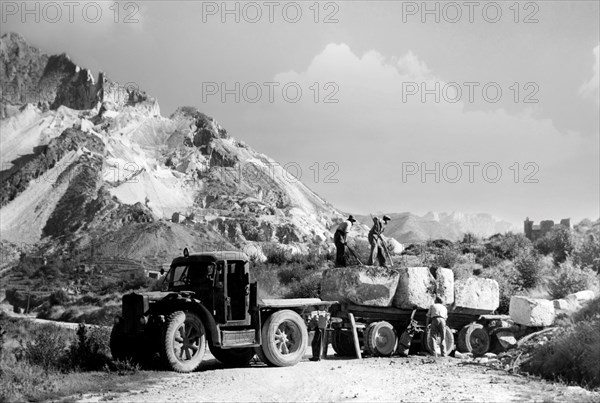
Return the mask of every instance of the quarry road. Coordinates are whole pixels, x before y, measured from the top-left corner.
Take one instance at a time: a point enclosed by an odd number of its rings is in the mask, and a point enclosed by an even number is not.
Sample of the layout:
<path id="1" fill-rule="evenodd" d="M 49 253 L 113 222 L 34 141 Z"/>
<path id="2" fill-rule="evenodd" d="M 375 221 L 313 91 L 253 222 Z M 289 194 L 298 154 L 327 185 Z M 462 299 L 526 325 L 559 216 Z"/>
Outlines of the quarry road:
<path id="1" fill-rule="evenodd" d="M 150 386 L 132 387 L 129 392 L 121 394 L 86 395 L 78 397 L 82 402 L 115 401 L 138 402 L 236 402 L 253 401 L 268 402 L 343 401 L 361 402 L 402 401 L 410 402 L 447 401 L 489 402 L 520 401 L 600 401 L 600 393 L 587 391 L 579 387 L 567 386 L 509 374 L 483 365 L 472 364 L 453 358 L 435 358 L 424 356 L 381 358 L 368 358 L 361 360 L 334 357 L 318 362 L 310 362 L 308 354 L 304 360 L 294 367 L 272 368 L 253 361 L 249 367 L 239 368 L 225 368 L 210 356 L 206 359 L 198 371 L 190 374 L 171 374 L 158 380 Z"/>

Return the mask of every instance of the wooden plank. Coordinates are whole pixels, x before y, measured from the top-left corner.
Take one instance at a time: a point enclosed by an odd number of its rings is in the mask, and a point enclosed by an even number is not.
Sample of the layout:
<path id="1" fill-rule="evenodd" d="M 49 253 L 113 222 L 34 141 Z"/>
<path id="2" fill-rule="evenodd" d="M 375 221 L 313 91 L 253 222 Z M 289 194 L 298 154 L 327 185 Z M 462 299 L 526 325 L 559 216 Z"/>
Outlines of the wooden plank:
<path id="1" fill-rule="evenodd" d="M 356 324 L 355 322 L 354 315 L 351 313 L 348 314 L 351 324 L 352 328 L 353 338 L 355 349 L 356 354 L 358 359 L 362 359 L 362 358 L 359 341 L 358 337 Z"/>
<path id="2" fill-rule="evenodd" d="M 279 308 L 294 307 L 317 306 L 323 306 L 328 307 L 332 305 L 337 303 L 337 301 L 323 301 L 318 298 L 298 298 L 294 299 L 263 299 L 261 303 L 259 303 L 259 307 L 264 308 Z"/>

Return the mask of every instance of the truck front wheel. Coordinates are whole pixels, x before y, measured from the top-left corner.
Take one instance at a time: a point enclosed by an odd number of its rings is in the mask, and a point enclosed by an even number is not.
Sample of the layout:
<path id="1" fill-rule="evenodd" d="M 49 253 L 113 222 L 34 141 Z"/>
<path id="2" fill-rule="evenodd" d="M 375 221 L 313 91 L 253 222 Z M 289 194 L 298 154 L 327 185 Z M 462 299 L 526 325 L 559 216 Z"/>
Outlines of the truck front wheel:
<path id="1" fill-rule="evenodd" d="M 178 311 L 169 315 L 166 320 L 166 328 L 163 339 L 162 348 L 162 352 L 163 359 L 168 366 L 175 371 L 180 372 L 190 372 L 195 370 L 200 364 L 205 354 L 206 342 L 206 335 L 204 326 L 200 318 L 195 314 L 191 312 Z"/>
<path id="2" fill-rule="evenodd" d="M 266 359 L 271 364 L 279 367 L 296 365 L 302 358 L 307 347 L 308 333 L 304 322 L 300 316 L 295 312 L 290 310 L 282 310 L 272 314 L 263 325 L 262 330 L 262 349 Z"/>

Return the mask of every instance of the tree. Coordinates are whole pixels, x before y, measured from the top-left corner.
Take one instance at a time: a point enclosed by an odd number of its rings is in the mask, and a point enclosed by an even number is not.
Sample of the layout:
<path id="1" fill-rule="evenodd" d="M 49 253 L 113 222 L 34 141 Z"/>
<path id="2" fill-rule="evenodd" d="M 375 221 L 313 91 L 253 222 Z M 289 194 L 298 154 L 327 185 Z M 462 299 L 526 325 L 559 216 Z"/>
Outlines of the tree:
<path id="1" fill-rule="evenodd" d="M 560 225 L 554 227 L 543 237 L 536 241 L 535 246 L 536 250 L 544 255 L 552 254 L 556 265 L 565 261 L 568 256 L 570 256 L 574 248 L 572 236 L 570 229 Z"/>

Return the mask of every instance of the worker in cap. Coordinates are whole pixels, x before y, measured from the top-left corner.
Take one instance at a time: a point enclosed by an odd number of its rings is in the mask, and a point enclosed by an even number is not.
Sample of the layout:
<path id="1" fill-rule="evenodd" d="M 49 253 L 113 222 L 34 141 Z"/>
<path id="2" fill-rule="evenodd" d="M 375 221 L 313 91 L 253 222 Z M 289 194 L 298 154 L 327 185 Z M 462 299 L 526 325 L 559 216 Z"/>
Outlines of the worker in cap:
<path id="1" fill-rule="evenodd" d="M 352 215 L 349 215 L 348 219 L 339 224 L 334 234 L 334 243 L 336 247 L 336 267 L 346 267 L 345 249 L 347 242 L 347 236 L 355 221 Z"/>
<path id="2" fill-rule="evenodd" d="M 392 218 L 385 214 L 381 219 L 377 217 L 373 217 L 373 225 L 368 234 L 368 240 L 371 246 L 371 252 L 367 264 L 374 266 L 376 259 L 380 266 L 387 267 L 388 263 L 386 259 L 386 252 L 384 242 L 381 235 L 385 229 L 387 224 Z"/>

